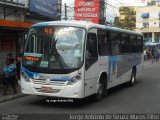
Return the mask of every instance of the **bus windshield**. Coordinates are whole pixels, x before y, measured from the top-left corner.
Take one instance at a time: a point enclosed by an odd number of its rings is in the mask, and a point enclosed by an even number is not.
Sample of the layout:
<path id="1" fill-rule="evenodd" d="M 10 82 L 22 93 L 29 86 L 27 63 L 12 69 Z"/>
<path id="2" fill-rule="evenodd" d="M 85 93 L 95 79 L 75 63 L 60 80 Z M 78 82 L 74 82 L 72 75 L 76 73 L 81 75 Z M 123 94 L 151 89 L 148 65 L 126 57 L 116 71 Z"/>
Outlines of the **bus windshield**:
<path id="1" fill-rule="evenodd" d="M 36 27 L 30 28 L 30 29 L 26 43 L 24 55 L 23 60 L 23 65 L 28 66 L 32 69 L 32 67 L 37 69 L 39 68 L 52 69 L 73 69 L 81 67 L 83 63 L 83 52 L 84 46 L 85 30 L 84 28 L 72 27 L 66 27 L 59 26 L 61 27 L 53 26 L 49 26 L 45 27 Z"/>

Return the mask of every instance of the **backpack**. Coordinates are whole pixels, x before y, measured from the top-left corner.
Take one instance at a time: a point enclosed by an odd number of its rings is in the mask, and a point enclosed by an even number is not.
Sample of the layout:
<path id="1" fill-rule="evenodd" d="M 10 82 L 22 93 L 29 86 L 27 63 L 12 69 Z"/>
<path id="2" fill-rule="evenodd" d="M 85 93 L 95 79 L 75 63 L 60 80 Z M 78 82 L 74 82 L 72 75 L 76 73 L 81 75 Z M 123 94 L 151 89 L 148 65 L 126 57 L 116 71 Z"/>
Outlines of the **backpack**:
<path id="1" fill-rule="evenodd" d="M 7 78 L 15 76 L 16 72 L 16 66 L 14 64 L 10 64 L 12 65 L 6 66 L 3 68 L 3 73 L 6 79 Z"/>

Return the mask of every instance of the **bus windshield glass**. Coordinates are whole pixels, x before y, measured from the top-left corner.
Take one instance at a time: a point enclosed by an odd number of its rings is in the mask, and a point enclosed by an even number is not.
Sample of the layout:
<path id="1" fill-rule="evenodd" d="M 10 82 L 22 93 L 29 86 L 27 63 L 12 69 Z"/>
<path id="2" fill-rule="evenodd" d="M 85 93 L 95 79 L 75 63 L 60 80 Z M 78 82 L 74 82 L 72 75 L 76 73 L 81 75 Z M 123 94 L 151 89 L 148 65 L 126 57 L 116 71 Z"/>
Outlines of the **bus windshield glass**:
<path id="1" fill-rule="evenodd" d="M 81 67 L 83 63 L 83 51 L 85 34 L 85 30 L 84 28 L 72 27 L 65 27 L 59 26 L 61 27 L 53 26 L 49 26 L 45 27 L 36 27 L 30 28 L 30 29 L 26 43 L 24 55 L 23 60 L 23 65 L 31 67 L 38 69 L 38 68 L 53 69 L 75 69 Z"/>

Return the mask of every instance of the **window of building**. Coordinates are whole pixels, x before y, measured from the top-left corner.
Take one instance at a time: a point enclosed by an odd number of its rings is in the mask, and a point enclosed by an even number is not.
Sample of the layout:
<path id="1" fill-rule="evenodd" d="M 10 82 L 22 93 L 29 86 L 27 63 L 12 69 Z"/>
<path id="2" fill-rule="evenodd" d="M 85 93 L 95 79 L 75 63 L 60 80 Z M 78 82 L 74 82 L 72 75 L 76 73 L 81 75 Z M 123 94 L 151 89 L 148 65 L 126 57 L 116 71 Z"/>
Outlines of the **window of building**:
<path id="1" fill-rule="evenodd" d="M 143 18 L 149 18 L 149 13 L 142 13 L 141 16 Z"/>
<path id="2" fill-rule="evenodd" d="M 149 22 L 144 22 L 143 25 L 144 28 L 149 28 Z"/>
<path id="3" fill-rule="evenodd" d="M 158 15 L 160 19 L 160 12 L 158 12 Z"/>

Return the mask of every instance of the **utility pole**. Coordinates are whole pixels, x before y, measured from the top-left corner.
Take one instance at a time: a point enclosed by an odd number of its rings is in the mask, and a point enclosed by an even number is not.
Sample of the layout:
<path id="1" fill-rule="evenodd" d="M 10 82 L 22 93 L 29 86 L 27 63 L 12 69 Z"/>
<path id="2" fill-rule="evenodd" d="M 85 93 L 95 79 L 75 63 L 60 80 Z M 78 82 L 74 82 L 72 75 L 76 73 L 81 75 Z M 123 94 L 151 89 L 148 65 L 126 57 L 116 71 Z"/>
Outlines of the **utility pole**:
<path id="1" fill-rule="evenodd" d="M 105 1 L 104 0 L 100 0 L 100 7 L 101 5 L 100 10 L 100 24 L 105 24 L 106 18 L 106 12 Z"/>
<path id="2" fill-rule="evenodd" d="M 67 6 L 65 2 L 65 20 L 69 19 L 67 17 Z"/>
<path id="3" fill-rule="evenodd" d="M 61 8 L 62 0 L 58 0 L 57 7 L 57 18 L 55 19 L 60 20 L 61 20 Z"/>

